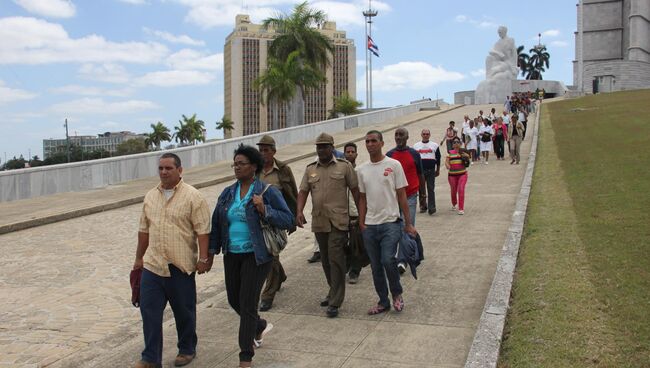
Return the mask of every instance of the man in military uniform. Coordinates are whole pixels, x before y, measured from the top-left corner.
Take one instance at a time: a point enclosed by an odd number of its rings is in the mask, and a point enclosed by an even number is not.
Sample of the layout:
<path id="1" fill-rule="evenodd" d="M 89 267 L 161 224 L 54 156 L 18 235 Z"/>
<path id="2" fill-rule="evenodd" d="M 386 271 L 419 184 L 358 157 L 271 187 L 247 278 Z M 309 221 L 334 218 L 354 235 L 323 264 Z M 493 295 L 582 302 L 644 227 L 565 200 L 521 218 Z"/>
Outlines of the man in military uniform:
<path id="1" fill-rule="evenodd" d="M 359 196 L 357 177 L 352 165 L 344 159 L 334 157 L 334 137 L 322 132 L 315 141 L 318 160 L 308 165 L 299 188 L 296 221 L 297 225 L 301 227 L 306 223 L 303 211 L 307 198 L 310 193 L 312 197 L 312 228 L 319 246 L 322 265 L 329 287 L 329 291 L 326 298 L 321 302 L 321 306 L 327 306 L 327 316 L 331 318 L 338 316 L 338 311 L 344 299 L 345 292 L 346 264 L 344 249 L 348 239 L 349 219 L 347 190 L 350 190 L 356 204 Z"/>
<path id="2" fill-rule="evenodd" d="M 270 135 L 264 135 L 257 144 L 261 153 L 264 158 L 264 164 L 260 179 L 264 182 L 276 186 L 280 191 L 289 209 L 296 215 L 297 187 L 291 168 L 284 162 L 275 159 L 276 147 L 275 141 Z M 272 262 L 271 270 L 267 277 L 265 286 L 262 292 L 259 311 L 268 311 L 272 306 L 276 292 L 280 289 L 281 285 L 287 278 L 286 274 L 280 261 L 279 256 L 275 256 Z M 290 232 L 296 231 L 294 227 Z"/>

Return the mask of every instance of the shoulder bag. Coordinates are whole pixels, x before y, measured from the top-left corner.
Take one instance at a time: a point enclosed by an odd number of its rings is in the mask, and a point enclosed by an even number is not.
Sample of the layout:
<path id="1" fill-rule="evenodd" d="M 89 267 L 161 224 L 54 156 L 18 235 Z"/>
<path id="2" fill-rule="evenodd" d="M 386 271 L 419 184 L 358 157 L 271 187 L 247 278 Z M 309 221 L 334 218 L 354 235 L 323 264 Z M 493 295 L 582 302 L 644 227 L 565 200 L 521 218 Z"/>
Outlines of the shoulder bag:
<path id="1" fill-rule="evenodd" d="M 287 246 L 288 240 L 287 232 L 285 230 L 276 228 L 267 222 L 264 218 L 260 218 L 260 223 L 262 230 L 263 235 L 267 250 L 273 256 L 278 256 L 282 250 Z M 260 195 L 262 197 L 271 185 L 268 183 Z"/>

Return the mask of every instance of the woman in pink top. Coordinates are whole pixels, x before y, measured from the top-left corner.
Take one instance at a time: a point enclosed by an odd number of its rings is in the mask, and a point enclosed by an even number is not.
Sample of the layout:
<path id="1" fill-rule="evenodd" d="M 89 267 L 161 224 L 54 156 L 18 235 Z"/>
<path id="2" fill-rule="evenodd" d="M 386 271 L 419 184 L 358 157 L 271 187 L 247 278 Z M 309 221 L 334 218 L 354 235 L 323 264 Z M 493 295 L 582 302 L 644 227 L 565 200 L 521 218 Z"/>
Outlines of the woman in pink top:
<path id="1" fill-rule="evenodd" d="M 508 140 L 507 133 L 507 128 L 503 121 L 502 117 L 498 117 L 493 125 L 494 133 L 493 139 L 494 145 L 494 150 L 498 160 L 504 160 L 505 151 L 504 146 L 505 142 Z"/>

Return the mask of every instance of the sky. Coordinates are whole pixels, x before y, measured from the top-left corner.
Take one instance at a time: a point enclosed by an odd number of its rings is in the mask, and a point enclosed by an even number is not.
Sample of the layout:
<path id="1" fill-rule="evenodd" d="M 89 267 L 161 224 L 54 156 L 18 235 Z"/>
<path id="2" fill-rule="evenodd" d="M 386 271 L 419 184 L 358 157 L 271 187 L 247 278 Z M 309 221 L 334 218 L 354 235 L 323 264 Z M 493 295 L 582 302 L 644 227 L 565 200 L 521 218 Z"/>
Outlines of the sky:
<path id="1" fill-rule="evenodd" d="M 15 156 L 42 155 L 42 139 L 65 137 L 64 120 L 68 119 L 69 135 L 94 135 L 108 131 L 150 132 L 150 124 L 161 121 L 172 130 L 183 114 L 190 116 L 194 113 L 206 123 L 208 139 L 223 137 L 216 127 L 224 112 L 223 71 L 223 48 L 226 36 L 233 31 L 236 14 L 249 14 L 255 24 L 266 18 L 291 11 L 296 0 L 0 0 L 0 162 Z M 473 0 L 372 0 L 372 8 L 379 12 L 373 23 L 372 37 L 379 50 L 379 57 L 373 57 L 373 107 L 387 107 L 405 104 L 423 97 L 440 98 L 453 103 L 453 92 L 474 89 L 484 77 L 485 58 L 498 38 L 497 26 L 508 26 L 508 35 L 528 50 L 538 43 L 538 33 L 550 54 L 550 68 L 542 77 L 571 85 L 577 0 L 549 0 L 542 2 L 503 0 L 495 1 Z M 310 7 L 326 11 L 328 17 L 355 42 L 357 55 L 356 75 L 357 85 L 356 98 L 365 104 L 365 25 L 362 10 L 368 8 L 368 0 L 309 0 Z"/>

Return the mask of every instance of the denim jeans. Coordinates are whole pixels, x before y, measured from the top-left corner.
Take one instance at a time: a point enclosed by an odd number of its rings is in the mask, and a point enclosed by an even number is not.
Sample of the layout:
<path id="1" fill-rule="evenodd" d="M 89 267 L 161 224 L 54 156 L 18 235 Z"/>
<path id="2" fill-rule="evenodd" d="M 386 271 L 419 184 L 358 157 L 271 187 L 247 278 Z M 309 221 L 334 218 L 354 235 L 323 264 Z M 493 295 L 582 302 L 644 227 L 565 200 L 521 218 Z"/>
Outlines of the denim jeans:
<path id="1" fill-rule="evenodd" d="M 400 221 L 390 223 L 386 223 L 377 225 L 368 225 L 363 232 L 363 239 L 367 254 L 370 260 L 374 286 L 379 299 L 379 304 L 389 309 L 391 303 L 388 297 L 389 288 L 393 297 L 401 295 L 403 290 L 400 281 L 400 276 L 397 266 L 396 254 L 398 243 L 401 237 L 401 228 Z"/>
<path id="2" fill-rule="evenodd" d="M 415 226 L 415 218 L 417 210 L 418 202 L 418 195 L 417 193 L 407 197 L 407 200 L 411 222 L 412 225 Z M 405 224 L 405 220 L 402 212 L 400 207 L 400 215 L 401 219 Z"/>
<path id="3" fill-rule="evenodd" d="M 143 270 L 140 288 L 140 307 L 143 323 L 143 328 L 145 344 L 145 348 L 142 353 L 142 360 L 151 363 L 158 364 L 162 363 L 163 337 L 163 313 L 168 300 L 174 315 L 178 337 L 178 354 L 191 355 L 195 354 L 197 342 L 196 327 L 196 295 L 195 272 L 189 275 L 170 264 L 170 277 L 161 277 L 145 269 Z"/>

